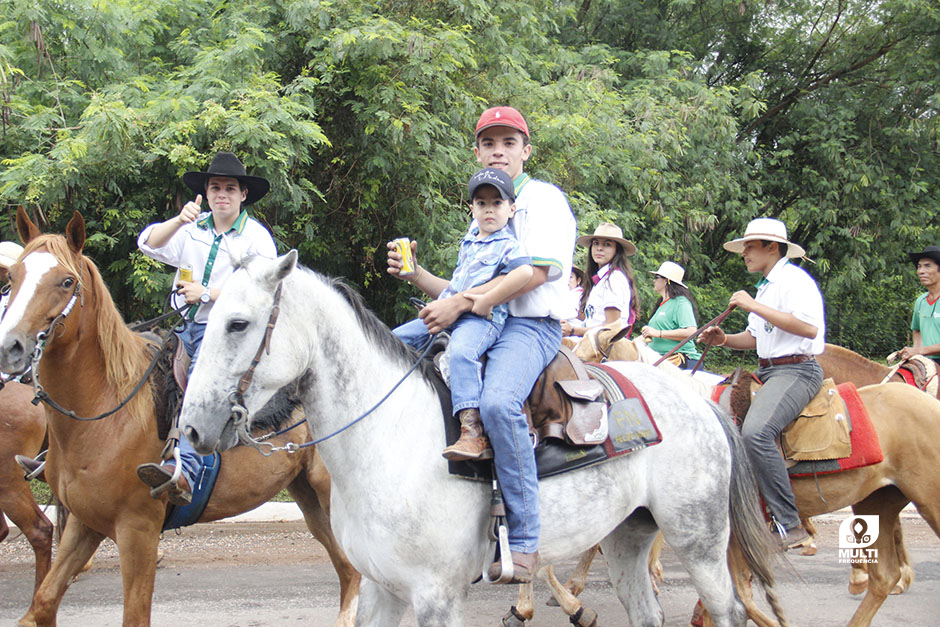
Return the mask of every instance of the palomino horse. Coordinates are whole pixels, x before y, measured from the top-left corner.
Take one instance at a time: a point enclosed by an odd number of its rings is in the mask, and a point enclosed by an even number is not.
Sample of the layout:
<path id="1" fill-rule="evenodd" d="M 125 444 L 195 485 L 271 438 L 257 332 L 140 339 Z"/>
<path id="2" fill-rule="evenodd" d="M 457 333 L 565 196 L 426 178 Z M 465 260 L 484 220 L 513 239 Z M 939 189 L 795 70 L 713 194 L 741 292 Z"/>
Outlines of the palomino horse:
<path id="1" fill-rule="evenodd" d="M 53 525 L 33 499 L 29 483 L 24 480 L 24 472 L 13 459 L 16 454 L 34 456 L 39 453 L 46 435 L 46 420 L 43 408 L 32 405 L 33 391 L 29 386 L 15 382 L 7 382 L 0 391 L 0 541 L 7 537 L 9 530 L 4 518 L 4 513 L 21 531 L 33 548 L 36 563 L 34 593 L 49 570 L 51 562 L 53 538 Z"/>
<path id="2" fill-rule="evenodd" d="M 52 490 L 70 512 L 53 566 L 37 591 L 21 625 L 55 624 L 57 609 L 70 580 L 88 560 L 105 536 L 117 544 L 123 583 L 125 625 L 149 625 L 160 531 L 167 509 L 166 497 L 151 499 L 148 487 L 137 478 L 137 465 L 158 459 L 164 444 L 158 437 L 154 402 L 149 382 L 117 413 L 98 421 L 79 421 L 46 407 L 49 449 L 45 475 Z M 95 265 L 81 253 L 85 238 L 84 222 L 77 211 L 68 224 L 65 235 L 41 235 L 21 208 L 17 214 L 17 226 L 26 247 L 20 262 L 11 268 L 12 292 L 9 307 L 0 325 L 0 371 L 17 372 L 29 367 L 34 354 L 43 356 L 33 373 L 51 399 L 80 416 L 95 416 L 118 406 L 141 379 L 150 359 L 145 340 L 127 330 Z M 353 624 L 359 577 L 346 559 L 330 529 L 328 504 L 329 478 L 316 450 L 308 449 L 301 454 L 265 457 L 243 446 L 224 454 L 215 489 L 200 521 L 214 521 L 258 507 L 286 486 L 302 509 L 308 527 L 325 546 L 341 579 L 341 610 L 337 624 Z M 279 444 L 305 441 L 310 433 L 300 427 L 269 441 Z M 46 333 L 45 346 L 37 345 L 37 334 Z"/>
<path id="3" fill-rule="evenodd" d="M 345 285 L 296 266 L 296 250 L 277 260 L 248 259 L 229 280 L 210 317 L 200 356 L 184 399 L 180 428 L 199 451 L 226 450 L 246 435 L 241 429 L 282 385 L 296 383 L 314 435 L 323 438 L 317 445 L 332 478 L 332 524 L 341 546 L 363 576 L 358 613 L 359 625 L 397 626 L 409 605 L 422 625 L 461 625 L 467 590 L 493 556 L 488 547 L 490 485 L 451 476 L 440 454 L 446 430 L 436 391 L 423 370 L 409 370 L 419 355 L 402 344 L 364 305 L 361 297 Z M 732 531 L 761 575 L 769 599 L 779 613 L 769 565 L 772 539 L 758 514 L 754 481 L 742 443 L 728 416 L 696 395 L 672 385 L 659 373 L 644 364 L 615 364 L 642 393 L 663 436 L 663 442 L 595 466 L 543 479 L 540 483 L 541 538 L 539 549 L 544 565 L 577 555 L 600 541 L 609 565 L 611 580 L 632 624 L 660 624 L 664 619 L 648 577 L 646 557 L 659 529 L 689 569 L 692 580 L 719 625 L 744 625 L 744 608 L 735 596 L 724 555 Z M 382 393 L 394 389 L 381 403 Z"/>
<path id="4" fill-rule="evenodd" d="M 844 347 L 826 343 L 824 352 L 816 358 L 823 369 L 825 377 L 833 378 L 836 383 L 851 382 L 858 387 L 881 383 L 891 373 L 892 368 L 870 360 Z M 901 566 L 901 577 L 891 594 L 900 594 L 909 588 L 914 579 L 914 571 L 903 541 L 902 525 L 898 524 L 895 533 L 896 545 Z M 849 586 L 850 594 L 861 594 L 867 588 L 868 582 L 867 568 L 865 564 L 853 564 Z M 889 380 L 904 383 L 905 379 L 895 371 Z"/>

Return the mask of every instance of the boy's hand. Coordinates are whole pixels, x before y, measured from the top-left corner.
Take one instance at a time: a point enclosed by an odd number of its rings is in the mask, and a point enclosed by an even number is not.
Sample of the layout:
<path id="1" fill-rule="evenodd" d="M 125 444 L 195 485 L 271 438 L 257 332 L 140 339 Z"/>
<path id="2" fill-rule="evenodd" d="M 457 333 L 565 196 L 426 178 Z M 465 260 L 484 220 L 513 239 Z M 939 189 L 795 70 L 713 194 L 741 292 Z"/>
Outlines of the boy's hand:
<path id="1" fill-rule="evenodd" d="M 729 301 L 729 307 L 737 307 L 747 312 L 752 312 L 756 304 L 756 300 L 746 291 L 742 290 L 733 293 Z"/>
<path id="2" fill-rule="evenodd" d="M 201 205 L 203 198 L 201 194 L 196 196 L 195 201 L 190 201 L 185 204 L 181 210 L 178 219 L 184 224 L 194 222 L 198 217 L 201 212 Z"/>
<path id="3" fill-rule="evenodd" d="M 471 312 L 476 315 L 485 318 L 491 315 L 493 306 L 486 297 L 486 294 L 475 294 L 467 292 L 462 295 L 472 302 Z"/>
<path id="4" fill-rule="evenodd" d="M 711 326 L 706 329 L 698 336 L 697 341 L 701 343 L 707 343 L 718 346 L 723 345 L 727 339 L 725 332 L 719 327 L 715 326 Z"/>
<path id="5" fill-rule="evenodd" d="M 419 312 L 418 317 L 422 319 L 426 325 L 429 333 L 434 334 L 445 330 L 451 326 L 464 312 L 470 310 L 467 305 L 471 302 L 460 294 L 456 294 L 445 298 L 436 300 L 431 302 Z"/>
<path id="6" fill-rule="evenodd" d="M 387 242 L 388 253 L 387 254 L 387 273 L 401 280 L 411 281 L 419 274 L 419 267 L 417 261 L 416 251 L 417 247 L 417 241 L 412 240 L 410 243 L 414 261 L 414 273 L 406 276 L 400 276 L 400 272 L 403 266 L 401 254 L 397 251 L 397 247 L 394 242 Z"/>

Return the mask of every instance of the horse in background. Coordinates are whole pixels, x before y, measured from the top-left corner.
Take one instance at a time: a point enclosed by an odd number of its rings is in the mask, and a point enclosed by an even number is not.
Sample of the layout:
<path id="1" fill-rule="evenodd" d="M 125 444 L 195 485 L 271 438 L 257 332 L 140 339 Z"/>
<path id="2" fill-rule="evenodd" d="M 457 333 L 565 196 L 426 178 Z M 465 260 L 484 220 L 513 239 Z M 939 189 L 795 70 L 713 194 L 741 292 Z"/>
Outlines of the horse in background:
<path id="1" fill-rule="evenodd" d="M 17 214 L 17 227 L 26 247 L 19 261 L 11 269 L 12 290 L 8 309 L 0 324 L 0 371 L 21 372 L 31 365 L 34 354 L 43 356 L 32 372 L 51 399 L 79 416 L 95 416 L 114 408 L 128 398 L 126 406 L 107 418 L 83 422 L 45 406 L 49 445 L 45 475 L 52 491 L 70 512 L 53 565 L 36 592 L 21 624 L 54 624 L 61 599 L 74 575 L 81 569 L 105 537 L 113 538 L 118 548 L 124 595 L 124 625 L 149 625 L 158 545 L 167 509 L 166 495 L 151 499 L 149 488 L 137 478 L 137 465 L 159 459 L 165 442 L 158 437 L 155 401 L 149 380 L 135 395 L 129 394 L 146 371 L 150 358 L 148 342 L 125 327 L 95 264 L 81 253 L 85 242 L 84 221 L 76 211 L 63 235 L 41 235 L 21 207 Z M 341 580 L 339 625 L 354 624 L 359 577 L 346 558 L 333 535 L 329 519 L 330 479 L 315 447 L 296 454 L 265 457 L 243 446 L 223 455 L 215 488 L 199 522 L 209 522 L 254 509 L 286 487 L 301 509 L 308 527 L 326 548 Z M 310 433 L 305 424 L 268 440 L 276 446 L 307 441 Z M 45 332 L 44 346 L 37 347 L 37 334 Z"/>
<path id="2" fill-rule="evenodd" d="M 34 595 L 51 565 L 54 526 L 33 498 L 29 482 L 25 481 L 23 471 L 14 460 L 14 455 L 21 454 L 33 457 L 39 453 L 46 438 L 46 422 L 44 409 L 31 403 L 33 396 L 32 388 L 19 382 L 6 382 L 0 390 L 0 542 L 8 536 L 9 530 L 4 514 L 16 525 L 32 547 L 35 557 L 35 572 Z"/>

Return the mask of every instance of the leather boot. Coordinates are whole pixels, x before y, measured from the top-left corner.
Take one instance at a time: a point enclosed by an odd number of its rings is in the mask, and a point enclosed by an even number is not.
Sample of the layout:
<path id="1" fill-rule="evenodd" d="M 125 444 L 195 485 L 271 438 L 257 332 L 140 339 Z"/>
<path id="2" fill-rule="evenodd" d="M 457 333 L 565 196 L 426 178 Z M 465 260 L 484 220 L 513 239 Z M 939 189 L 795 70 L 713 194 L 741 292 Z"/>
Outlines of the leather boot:
<path id="1" fill-rule="evenodd" d="M 475 408 L 468 408 L 458 412 L 458 418 L 461 424 L 461 433 L 457 442 L 443 450 L 442 456 L 451 461 L 473 461 L 493 458 L 493 452 L 488 439 L 484 434 L 479 410 Z"/>
<path id="2" fill-rule="evenodd" d="M 192 493 L 186 476 L 181 474 L 177 482 L 171 481 L 175 470 L 175 465 L 162 465 L 154 463 L 147 463 L 138 466 L 137 473 L 140 479 L 147 485 L 151 487 L 150 496 L 156 499 L 165 492 L 168 494 L 168 502 L 174 505 L 181 506 L 188 505 L 192 499 Z"/>

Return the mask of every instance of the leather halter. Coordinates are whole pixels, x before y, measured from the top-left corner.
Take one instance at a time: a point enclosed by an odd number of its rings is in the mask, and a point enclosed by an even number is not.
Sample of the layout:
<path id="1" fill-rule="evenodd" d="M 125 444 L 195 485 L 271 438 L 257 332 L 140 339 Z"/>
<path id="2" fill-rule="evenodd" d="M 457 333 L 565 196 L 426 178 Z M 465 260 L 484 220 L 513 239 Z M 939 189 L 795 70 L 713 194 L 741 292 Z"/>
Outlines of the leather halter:
<path id="1" fill-rule="evenodd" d="M 252 381 L 254 372 L 263 354 L 270 354 L 270 340 L 279 315 L 280 306 L 279 305 L 283 283 L 279 282 L 274 295 L 272 309 L 265 330 L 262 340 L 251 362 L 249 367 L 240 379 L 237 387 L 235 391 L 235 399 L 238 403 L 243 405 L 243 396 Z"/>

